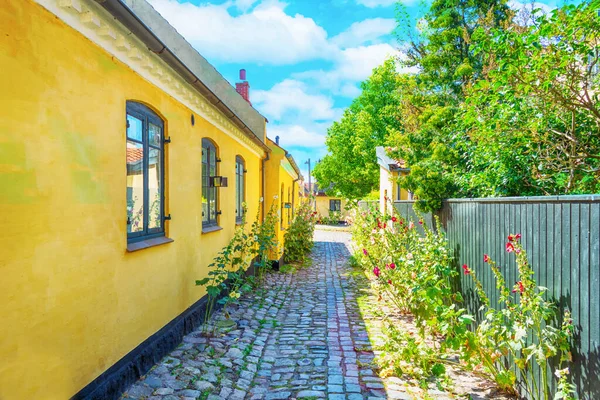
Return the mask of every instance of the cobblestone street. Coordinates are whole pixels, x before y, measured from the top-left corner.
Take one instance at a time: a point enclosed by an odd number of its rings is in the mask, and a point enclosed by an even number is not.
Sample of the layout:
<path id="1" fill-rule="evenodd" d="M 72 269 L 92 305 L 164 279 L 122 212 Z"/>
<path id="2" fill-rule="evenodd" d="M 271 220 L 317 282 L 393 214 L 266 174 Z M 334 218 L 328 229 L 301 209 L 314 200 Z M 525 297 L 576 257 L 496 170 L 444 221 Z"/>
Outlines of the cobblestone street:
<path id="1" fill-rule="evenodd" d="M 372 321 L 364 321 L 359 308 L 359 297 L 376 303 L 377 299 L 367 286 L 358 284 L 348 265 L 350 233 L 317 230 L 312 266 L 293 273 L 273 273 L 267 275 L 264 289 L 242 299 L 239 306 L 230 310 L 232 319 L 239 323 L 235 330 L 209 338 L 203 337 L 199 330 L 185 337 L 181 345 L 126 392 L 122 399 L 171 400 L 212 399 L 304 399 L 317 398 L 357 400 L 362 399 L 410 399 L 426 397 L 438 399 L 456 398 L 451 395 L 432 388 L 425 393 L 414 384 L 392 377 L 382 380 L 372 368 L 374 339 L 379 337 L 375 317 L 364 316 Z M 473 398 L 484 398 L 484 386 L 474 390 L 468 389 Z M 462 383 L 479 384 L 475 378 L 460 378 Z M 217 312 L 215 318 L 222 318 L 222 312 Z"/>

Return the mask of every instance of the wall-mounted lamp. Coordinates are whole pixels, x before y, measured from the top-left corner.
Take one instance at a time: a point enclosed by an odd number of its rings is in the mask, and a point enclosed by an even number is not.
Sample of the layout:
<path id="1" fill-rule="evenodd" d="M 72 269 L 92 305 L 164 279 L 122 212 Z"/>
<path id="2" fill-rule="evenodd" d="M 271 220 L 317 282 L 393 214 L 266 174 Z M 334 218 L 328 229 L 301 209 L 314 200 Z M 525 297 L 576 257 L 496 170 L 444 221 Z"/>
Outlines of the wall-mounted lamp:
<path id="1" fill-rule="evenodd" d="M 228 179 L 227 177 L 217 176 L 212 176 L 214 177 L 210 177 L 210 182 L 209 182 L 211 187 L 228 187 Z"/>

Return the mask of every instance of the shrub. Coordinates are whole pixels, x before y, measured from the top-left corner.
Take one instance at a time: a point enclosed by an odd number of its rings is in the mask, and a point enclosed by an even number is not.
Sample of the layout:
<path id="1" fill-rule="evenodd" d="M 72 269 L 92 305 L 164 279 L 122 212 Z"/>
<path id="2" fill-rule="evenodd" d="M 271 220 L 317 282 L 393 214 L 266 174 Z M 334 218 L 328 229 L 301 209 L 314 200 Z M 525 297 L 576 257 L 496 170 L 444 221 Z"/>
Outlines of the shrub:
<path id="1" fill-rule="evenodd" d="M 315 219 L 316 213 L 311 210 L 311 205 L 308 202 L 300 204 L 296 211 L 295 216 L 284 237 L 284 262 L 304 263 L 313 246 L 313 239 L 315 224 Z"/>

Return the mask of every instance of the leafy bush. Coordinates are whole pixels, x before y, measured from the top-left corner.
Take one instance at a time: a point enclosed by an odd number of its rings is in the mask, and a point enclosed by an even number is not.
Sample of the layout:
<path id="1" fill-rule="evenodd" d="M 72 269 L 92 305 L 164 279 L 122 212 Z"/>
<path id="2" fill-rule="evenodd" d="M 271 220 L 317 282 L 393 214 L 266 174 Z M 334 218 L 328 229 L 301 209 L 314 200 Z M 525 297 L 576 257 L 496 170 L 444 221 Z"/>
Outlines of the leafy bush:
<path id="1" fill-rule="evenodd" d="M 313 246 L 313 237 L 315 225 L 315 220 L 316 212 L 312 211 L 309 202 L 299 204 L 295 216 L 284 237 L 284 262 L 304 263 Z"/>
<path id="2" fill-rule="evenodd" d="M 197 286 L 206 286 L 208 300 L 205 314 L 204 333 L 207 334 L 208 323 L 213 313 L 215 304 L 223 304 L 225 317 L 230 318 L 227 309 L 228 305 L 236 303 L 243 294 L 251 290 L 256 283 L 256 275 L 261 279 L 265 269 L 271 267 L 268 254 L 275 245 L 275 228 L 277 221 L 276 209 L 273 205 L 261 223 L 260 216 L 260 209 L 248 233 L 245 215 L 248 207 L 243 203 L 244 216 L 242 222 L 236 229 L 233 237 L 230 241 L 217 255 L 209 266 L 208 276 L 195 282 Z M 255 276 L 247 276 L 246 271 L 252 259 L 255 259 Z M 221 297 L 221 293 L 229 291 L 228 295 Z"/>

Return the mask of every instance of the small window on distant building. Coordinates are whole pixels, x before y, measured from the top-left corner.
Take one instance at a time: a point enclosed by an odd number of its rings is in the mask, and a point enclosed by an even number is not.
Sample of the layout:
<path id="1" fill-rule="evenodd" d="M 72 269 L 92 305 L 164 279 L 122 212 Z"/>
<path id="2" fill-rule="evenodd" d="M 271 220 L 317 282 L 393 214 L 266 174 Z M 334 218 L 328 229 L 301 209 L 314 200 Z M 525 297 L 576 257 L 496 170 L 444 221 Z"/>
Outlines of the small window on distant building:
<path id="1" fill-rule="evenodd" d="M 218 226 L 218 222 L 217 218 L 218 214 L 217 210 L 218 202 L 218 188 L 213 185 L 211 178 L 217 176 L 217 149 L 215 145 L 210 139 L 204 138 L 202 141 L 202 227 L 209 227 Z"/>
<path id="2" fill-rule="evenodd" d="M 126 117 L 127 121 L 126 138 L 127 191 L 126 195 L 127 205 L 127 236 L 130 243 L 160 236 L 164 236 L 164 124 L 162 119 L 144 104 L 128 101 L 126 105 Z"/>
<path id="3" fill-rule="evenodd" d="M 330 200 L 329 205 L 329 210 L 332 211 L 341 211 L 341 200 Z"/>
<path id="4" fill-rule="evenodd" d="M 397 199 L 395 199 L 399 201 L 402 200 L 401 197 L 402 190 L 401 189 L 400 183 L 397 183 Z"/>
<path id="5" fill-rule="evenodd" d="M 241 156 L 236 156 L 236 170 L 235 174 L 236 178 L 236 222 L 241 224 L 243 217 L 243 204 L 245 201 L 245 182 L 244 178 L 245 174 L 245 162 Z"/>

